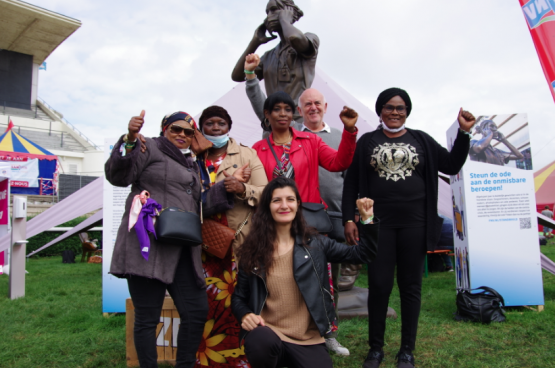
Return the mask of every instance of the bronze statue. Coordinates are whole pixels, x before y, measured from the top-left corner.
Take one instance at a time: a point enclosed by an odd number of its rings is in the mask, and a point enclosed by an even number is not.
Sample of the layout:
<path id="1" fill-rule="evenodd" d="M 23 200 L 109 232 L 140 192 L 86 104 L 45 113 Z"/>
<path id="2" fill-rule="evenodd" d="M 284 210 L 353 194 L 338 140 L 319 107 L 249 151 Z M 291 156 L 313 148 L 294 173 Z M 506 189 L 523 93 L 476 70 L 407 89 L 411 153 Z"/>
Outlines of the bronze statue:
<path id="1" fill-rule="evenodd" d="M 503 134 L 498 129 L 497 125 L 491 120 L 485 120 L 475 127 L 475 133 L 479 133 L 482 134 L 482 139 L 478 140 L 471 140 L 469 156 L 472 161 L 484 162 L 486 163 L 503 166 L 511 160 L 520 160 L 524 158 L 523 154 L 507 140 Z M 506 152 L 494 147 L 492 144 L 492 140 L 496 140 L 504 144 L 512 152 Z"/>
<path id="2" fill-rule="evenodd" d="M 264 79 L 267 96 L 280 90 L 288 93 L 296 103 L 303 91 L 311 87 L 315 74 L 315 68 L 319 44 L 319 39 L 317 35 L 310 33 L 303 33 L 292 25 L 305 14 L 290 0 L 270 0 L 267 5 L 266 10 L 267 15 L 265 20 L 256 30 L 252 39 L 244 52 L 239 59 L 232 73 L 232 80 L 240 82 L 245 80 L 244 67 L 245 59 L 248 54 L 255 53 L 259 46 L 275 39 L 279 34 L 280 42 L 275 48 L 268 51 L 263 55 L 255 73 L 259 80 Z M 270 36 L 265 35 L 268 30 Z"/>

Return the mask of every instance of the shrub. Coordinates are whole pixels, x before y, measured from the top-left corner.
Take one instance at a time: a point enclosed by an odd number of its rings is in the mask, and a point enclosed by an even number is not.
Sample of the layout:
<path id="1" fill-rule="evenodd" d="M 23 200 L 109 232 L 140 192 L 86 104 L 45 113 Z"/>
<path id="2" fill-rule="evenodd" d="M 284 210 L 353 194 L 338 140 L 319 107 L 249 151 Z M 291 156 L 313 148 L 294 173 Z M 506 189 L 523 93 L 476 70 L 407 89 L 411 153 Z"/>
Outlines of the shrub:
<path id="1" fill-rule="evenodd" d="M 62 251 L 68 249 L 74 251 L 77 257 L 82 254 L 81 242 L 77 234 L 75 234 L 54 245 L 47 248 L 34 255 L 40 257 L 57 256 L 61 255 Z M 63 234 L 63 232 L 53 232 L 45 231 L 28 239 L 29 243 L 27 245 L 27 254 L 41 247 Z M 59 225 L 61 227 L 75 227 L 86 219 L 86 217 L 80 217 Z M 91 239 L 99 239 L 98 245 L 100 246 L 102 239 L 102 231 L 89 231 L 89 235 Z"/>

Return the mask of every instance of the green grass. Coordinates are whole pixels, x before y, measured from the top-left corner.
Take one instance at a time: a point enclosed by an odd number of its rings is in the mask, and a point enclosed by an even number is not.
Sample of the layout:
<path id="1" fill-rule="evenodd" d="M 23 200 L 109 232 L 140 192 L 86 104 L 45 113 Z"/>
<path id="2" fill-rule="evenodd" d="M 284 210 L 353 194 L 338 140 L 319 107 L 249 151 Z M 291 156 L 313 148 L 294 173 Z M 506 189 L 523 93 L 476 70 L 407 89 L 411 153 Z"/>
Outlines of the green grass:
<path id="1" fill-rule="evenodd" d="M 453 314 L 456 310 L 455 299 L 455 272 L 430 273 L 428 278 L 423 278 L 422 305 L 415 353 L 416 367 L 462 367 L 466 368 L 499 367 L 551 367 L 555 359 L 555 276 L 543 270 L 545 310 L 539 313 L 525 308 L 510 308 L 506 310 L 507 322 L 487 325 L 454 321 Z M 360 368 L 368 351 L 367 338 L 367 319 L 354 319 L 340 322 L 338 341 L 350 349 L 351 356 L 345 357 L 333 356 L 334 368 Z M 384 352 L 387 358 L 379 367 L 396 367 L 395 357 L 399 348 L 401 336 L 401 322 L 400 317 L 396 320 L 387 320 Z M 551 239 L 547 246 L 541 246 L 541 252 L 555 261 L 555 239 Z M 390 307 L 400 312 L 399 290 L 395 286 L 390 301 Z M 357 286 L 368 286 L 363 274 L 357 281 Z"/>
<path id="2" fill-rule="evenodd" d="M 29 367 L 126 367 L 125 350 L 125 314 L 112 315 L 108 318 L 103 317 L 101 307 L 101 267 L 97 264 L 61 264 L 61 257 L 31 259 L 27 264 L 26 297 L 13 301 L 8 299 L 8 276 L 0 275 L 0 367 L 18 368 Z M 507 311 L 507 323 L 487 325 L 457 322 L 452 319 L 455 308 L 455 273 L 432 273 L 423 282 L 423 301 L 415 355 L 418 367 L 549 367 L 555 359 L 555 276 L 544 271 L 545 311 L 540 313 L 523 308 L 512 308 Z M 341 320 L 338 340 L 352 351 L 350 357 L 333 356 L 335 368 L 360 368 L 367 352 L 367 319 Z M 400 319 L 387 321 L 385 357 L 382 367 L 396 367 L 394 357 L 399 347 L 401 323 Z M 547 246 L 541 247 L 542 253 L 555 260 L 555 241 L 551 240 Z M 390 304 L 399 314 L 400 310 L 398 289 L 394 288 Z M 366 282 L 364 274 L 356 283 L 363 288 Z"/>
<path id="3" fill-rule="evenodd" d="M 62 264 L 61 257 L 30 259 L 27 264 L 26 287 L 26 297 L 14 300 L 8 299 L 8 276 L 0 275 L 0 367 L 20 368 L 27 367 L 125 367 L 125 315 L 116 315 L 105 319 L 102 314 L 101 285 L 101 265 L 84 263 Z"/>

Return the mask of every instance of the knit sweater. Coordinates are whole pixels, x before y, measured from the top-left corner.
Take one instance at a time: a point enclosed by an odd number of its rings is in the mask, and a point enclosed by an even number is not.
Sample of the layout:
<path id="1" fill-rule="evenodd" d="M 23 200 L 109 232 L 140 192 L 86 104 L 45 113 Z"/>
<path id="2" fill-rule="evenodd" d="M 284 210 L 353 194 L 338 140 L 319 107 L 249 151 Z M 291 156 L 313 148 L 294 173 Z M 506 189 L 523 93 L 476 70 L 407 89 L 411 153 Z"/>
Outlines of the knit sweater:
<path id="1" fill-rule="evenodd" d="M 274 258 L 274 262 L 270 271 L 267 275 L 268 298 L 262 311 L 261 316 L 264 320 L 266 326 L 270 328 L 279 336 L 282 341 L 302 345 L 310 345 L 324 343 L 324 338 L 320 336 L 320 333 L 308 310 L 305 302 L 293 276 L 293 247 L 291 250 L 285 254 Z"/>

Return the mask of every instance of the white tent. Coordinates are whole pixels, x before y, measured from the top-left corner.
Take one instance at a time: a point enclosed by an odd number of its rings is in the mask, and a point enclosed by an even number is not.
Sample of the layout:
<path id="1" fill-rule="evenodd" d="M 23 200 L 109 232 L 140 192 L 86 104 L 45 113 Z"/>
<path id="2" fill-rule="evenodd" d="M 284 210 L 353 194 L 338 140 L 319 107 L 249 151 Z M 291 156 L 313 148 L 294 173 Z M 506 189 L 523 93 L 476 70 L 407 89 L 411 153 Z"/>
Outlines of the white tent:
<path id="1" fill-rule="evenodd" d="M 329 125 L 342 131 L 343 127 L 338 115 L 345 105 L 357 110 L 359 117 L 357 125 L 359 131 L 358 138 L 367 132 L 374 131 L 380 122 L 375 111 L 366 106 L 338 84 L 317 67 L 314 81 L 312 87 L 317 89 L 325 96 L 328 107 L 324 120 Z M 259 120 L 255 114 L 246 95 L 244 82 L 238 84 L 212 104 L 224 107 L 229 113 L 233 121 L 231 136 L 244 145 L 251 146 L 262 138 L 262 131 Z M 439 179 L 438 212 L 452 219 L 452 204 L 449 184 Z M 199 114 L 195 118 L 198 122 Z"/>

